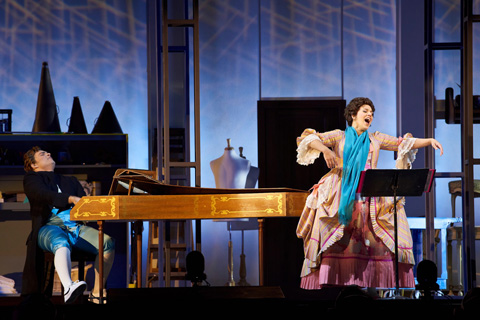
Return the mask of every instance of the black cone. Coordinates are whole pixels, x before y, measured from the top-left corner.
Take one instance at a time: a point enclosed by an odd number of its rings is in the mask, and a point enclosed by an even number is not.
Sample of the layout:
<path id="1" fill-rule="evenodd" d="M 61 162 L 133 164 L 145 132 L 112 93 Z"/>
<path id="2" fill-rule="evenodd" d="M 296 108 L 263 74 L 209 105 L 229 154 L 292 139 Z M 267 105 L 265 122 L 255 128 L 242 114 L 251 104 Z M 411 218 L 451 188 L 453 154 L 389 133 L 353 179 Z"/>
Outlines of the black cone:
<path id="1" fill-rule="evenodd" d="M 35 120 L 32 131 L 35 132 L 50 132 L 57 133 L 61 132 L 57 111 L 57 107 L 54 94 L 47 62 L 43 62 L 40 81 Z"/>
<path id="2" fill-rule="evenodd" d="M 80 102 L 79 97 L 74 97 L 72 109 L 70 118 L 69 123 L 69 127 L 68 132 L 70 133 L 81 134 L 88 134 L 82 110 Z"/>
<path id="3" fill-rule="evenodd" d="M 105 103 L 99 116 L 92 131 L 92 134 L 105 133 L 123 133 L 123 132 L 118 121 L 111 104 L 109 101 L 105 101 Z"/>

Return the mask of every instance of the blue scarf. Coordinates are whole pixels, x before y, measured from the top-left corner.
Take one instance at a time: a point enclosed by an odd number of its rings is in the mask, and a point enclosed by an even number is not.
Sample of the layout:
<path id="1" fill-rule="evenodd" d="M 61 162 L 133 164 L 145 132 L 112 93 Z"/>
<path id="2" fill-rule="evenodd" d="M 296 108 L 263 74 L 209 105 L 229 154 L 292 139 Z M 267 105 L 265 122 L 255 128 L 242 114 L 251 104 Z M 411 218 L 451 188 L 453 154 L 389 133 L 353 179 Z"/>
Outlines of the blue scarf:
<path id="1" fill-rule="evenodd" d="M 339 220 L 341 224 L 348 225 L 352 217 L 353 207 L 356 191 L 361 173 L 361 171 L 365 168 L 370 146 L 370 141 L 368 132 L 366 131 L 359 136 L 353 127 L 349 126 L 345 131 L 345 144 L 343 154 L 343 169 L 341 189 L 341 196 L 339 208 Z"/>

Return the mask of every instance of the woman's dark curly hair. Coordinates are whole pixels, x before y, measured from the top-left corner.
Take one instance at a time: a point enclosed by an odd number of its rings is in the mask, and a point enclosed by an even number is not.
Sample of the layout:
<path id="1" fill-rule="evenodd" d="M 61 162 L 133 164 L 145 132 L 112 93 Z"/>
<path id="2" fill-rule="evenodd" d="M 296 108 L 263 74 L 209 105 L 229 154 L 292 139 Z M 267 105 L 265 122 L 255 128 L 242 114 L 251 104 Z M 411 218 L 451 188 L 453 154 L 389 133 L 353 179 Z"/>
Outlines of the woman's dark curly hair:
<path id="1" fill-rule="evenodd" d="M 353 121 L 353 116 L 355 116 L 363 105 L 369 105 L 374 113 L 375 109 L 375 108 L 372 101 L 368 98 L 362 97 L 356 97 L 351 100 L 347 106 L 344 111 L 344 115 L 347 122 L 349 126 L 351 126 Z"/>

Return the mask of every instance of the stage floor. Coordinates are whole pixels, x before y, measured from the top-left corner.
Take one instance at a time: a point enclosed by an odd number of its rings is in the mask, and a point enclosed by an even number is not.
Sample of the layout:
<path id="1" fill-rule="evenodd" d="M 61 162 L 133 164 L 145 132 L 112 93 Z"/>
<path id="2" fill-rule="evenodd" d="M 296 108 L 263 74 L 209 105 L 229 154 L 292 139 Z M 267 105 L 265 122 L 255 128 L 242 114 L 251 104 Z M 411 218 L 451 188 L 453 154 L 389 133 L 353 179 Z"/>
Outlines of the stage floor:
<path id="1" fill-rule="evenodd" d="M 285 317 L 293 315 L 318 317 L 353 316 L 357 319 L 391 318 L 398 319 L 405 317 L 409 319 L 465 319 L 461 304 L 464 297 L 454 296 L 435 297 L 431 299 L 391 298 L 380 298 L 356 290 L 348 291 L 337 288 L 331 288 L 318 290 L 284 289 L 277 287 L 195 287 L 191 288 L 151 288 L 129 289 L 110 289 L 107 296 L 109 301 L 103 305 L 96 305 L 87 301 L 87 295 L 83 296 L 72 305 L 65 305 L 61 296 L 51 297 L 51 305 L 19 307 L 22 299 L 18 296 L 0 296 L 0 319 L 20 319 L 23 311 L 32 312 L 26 319 L 41 319 L 43 313 L 45 319 L 111 319 L 115 317 L 122 319 L 132 318 L 136 320 L 166 317 L 170 319 L 175 317 L 182 318 L 188 316 L 216 318 L 267 317 Z"/>

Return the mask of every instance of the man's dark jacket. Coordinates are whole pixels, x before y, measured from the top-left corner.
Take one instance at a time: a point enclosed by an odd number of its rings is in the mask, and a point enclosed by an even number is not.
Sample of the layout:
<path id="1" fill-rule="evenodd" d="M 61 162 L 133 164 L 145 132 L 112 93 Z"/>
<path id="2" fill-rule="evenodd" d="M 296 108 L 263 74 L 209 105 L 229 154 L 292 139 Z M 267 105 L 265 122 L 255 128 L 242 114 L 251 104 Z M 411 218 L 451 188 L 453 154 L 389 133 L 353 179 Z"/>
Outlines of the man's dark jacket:
<path id="1" fill-rule="evenodd" d="M 70 195 L 81 197 L 86 195 L 83 188 L 76 178 L 45 171 L 35 172 L 32 171 L 25 174 L 23 183 L 24 187 L 24 191 L 30 204 L 30 210 L 32 222 L 32 229 L 27 241 L 27 252 L 22 281 L 22 295 L 41 294 L 51 295 L 51 291 L 53 284 L 53 276 L 46 280 L 46 275 L 44 263 L 44 253 L 42 249 L 38 247 L 38 235 L 40 228 L 46 224 L 51 213 L 52 208 L 55 207 L 61 210 L 67 209 L 73 206 L 68 203 L 68 199 Z M 57 185 L 61 188 L 61 193 L 59 193 Z"/>

